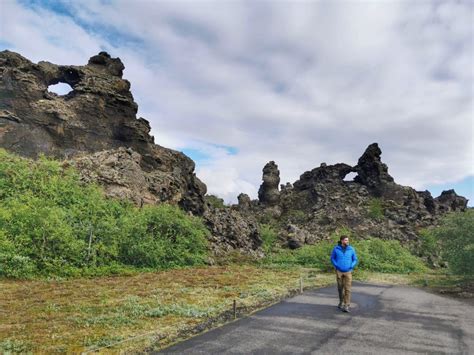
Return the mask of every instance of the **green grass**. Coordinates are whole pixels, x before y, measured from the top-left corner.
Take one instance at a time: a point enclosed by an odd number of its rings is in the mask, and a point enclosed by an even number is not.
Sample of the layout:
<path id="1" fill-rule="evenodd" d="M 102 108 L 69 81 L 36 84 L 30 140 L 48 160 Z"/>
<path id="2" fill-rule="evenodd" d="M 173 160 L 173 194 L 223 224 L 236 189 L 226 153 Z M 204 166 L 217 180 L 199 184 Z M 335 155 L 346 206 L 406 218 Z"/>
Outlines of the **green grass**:
<path id="1" fill-rule="evenodd" d="M 225 311 L 228 315 L 232 313 L 233 299 L 237 302 L 238 313 L 242 315 L 278 300 L 299 289 L 299 278 L 303 277 L 305 287 L 318 287 L 334 282 L 334 274 L 327 275 L 297 267 L 289 267 L 284 270 L 270 267 L 257 267 L 253 265 L 234 265 L 222 267 L 199 267 L 142 273 L 136 275 L 49 281 L 45 280 L 24 281 L 0 279 L 2 294 L 0 298 L 0 309 L 5 310 L 0 320 L 0 353 L 58 353 L 79 353 L 105 346 L 114 345 L 110 352 L 132 353 L 141 352 L 153 343 L 159 348 L 180 336 L 188 335 L 196 326 L 220 317 Z M 108 349 L 100 349 L 101 354 Z"/>

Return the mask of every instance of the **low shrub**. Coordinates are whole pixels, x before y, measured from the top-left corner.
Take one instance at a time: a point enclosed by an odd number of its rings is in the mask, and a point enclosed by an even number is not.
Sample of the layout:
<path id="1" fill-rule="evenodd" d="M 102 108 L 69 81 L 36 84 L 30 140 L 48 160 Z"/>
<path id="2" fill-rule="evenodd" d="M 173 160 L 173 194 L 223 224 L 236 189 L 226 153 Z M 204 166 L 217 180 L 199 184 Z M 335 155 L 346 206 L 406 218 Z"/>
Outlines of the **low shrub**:
<path id="1" fill-rule="evenodd" d="M 214 195 L 205 195 L 204 198 L 205 202 L 209 205 L 214 208 L 220 209 L 225 208 L 224 200 Z"/>
<path id="2" fill-rule="evenodd" d="M 357 241 L 353 243 L 359 259 L 359 263 L 358 267 L 363 270 L 378 272 L 393 273 L 403 273 L 422 272 L 427 270 L 427 267 L 421 259 L 410 253 L 408 249 L 401 245 L 399 241 L 393 240 L 383 240 L 376 238 L 369 238 L 369 239 Z"/>
<path id="3" fill-rule="evenodd" d="M 6 253 L 0 253 L 0 276 L 11 278 L 15 278 L 28 279 L 33 277 L 36 271 L 36 266 L 34 263 L 29 257 L 25 256 L 18 255 Z"/>
<path id="4" fill-rule="evenodd" d="M 76 171 L 70 168 L 64 168 L 59 162 L 42 157 L 36 161 L 18 157 L 0 149 L 0 277 L 28 278 L 34 276 L 72 276 L 116 273 L 133 268 L 165 268 L 203 264 L 207 256 L 207 231 L 200 219 L 189 216 L 177 207 L 165 205 L 150 206 L 140 209 L 125 201 L 107 199 L 99 186 L 82 183 Z"/>
<path id="5" fill-rule="evenodd" d="M 263 249 L 265 253 L 270 253 L 274 248 L 276 244 L 277 238 L 277 233 L 274 228 L 270 225 L 265 224 L 261 224 L 259 229 L 260 235 L 263 242 L 262 245 L 262 249 Z"/>
<path id="6" fill-rule="evenodd" d="M 198 265 L 203 264 L 207 257 L 207 231 L 200 219 L 188 216 L 177 207 L 166 205 L 148 206 L 126 217 L 127 230 L 125 239 L 121 242 L 119 259 L 126 264 L 140 267 L 163 268 Z"/>
<path id="7" fill-rule="evenodd" d="M 381 200 L 377 198 L 374 198 L 369 201 L 368 211 L 368 215 L 371 219 L 378 220 L 382 220 L 384 217 L 384 211 Z"/>
<path id="8" fill-rule="evenodd" d="M 365 240 L 352 241 L 351 245 L 355 248 L 359 261 L 356 269 L 379 272 L 392 273 L 406 273 L 427 271 L 427 267 L 421 259 L 411 254 L 409 250 L 404 247 L 397 241 L 392 240 L 388 241 L 375 238 L 370 238 Z M 293 266 L 297 265 L 307 267 L 313 267 L 325 271 L 332 271 L 334 268 L 330 260 L 330 255 L 338 240 L 336 232 L 330 241 L 323 241 L 313 245 L 307 245 L 295 250 L 281 250 L 268 256 L 264 259 L 264 263 L 268 264 L 284 266 Z"/>
<path id="9" fill-rule="evenodd" d="M 460 212 L 452 213 L 444 217 L 441 221 L 439 227 L 433 229 L 432 233 L 437 239 L 441 246 L 441 256 L 448 261 L 448 265 L 452 272 L 461 275 L 470 276 L 474 275 L 474 264 L 473 260 L 474 250 L 474 209 L 470 209 L 464 212 Z"/>

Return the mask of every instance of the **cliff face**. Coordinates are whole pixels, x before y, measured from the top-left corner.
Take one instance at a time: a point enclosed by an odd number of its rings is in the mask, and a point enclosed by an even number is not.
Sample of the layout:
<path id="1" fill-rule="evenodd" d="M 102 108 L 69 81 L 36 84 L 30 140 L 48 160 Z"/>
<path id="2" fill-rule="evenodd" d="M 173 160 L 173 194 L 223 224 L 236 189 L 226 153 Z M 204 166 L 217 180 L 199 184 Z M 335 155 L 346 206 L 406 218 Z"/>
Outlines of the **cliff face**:
<path id="1" fill-rule="evenodd" d="M 332 165 L 322 163 L 320 167 L 303 173 L 297 181 L 292 184 L 281 185 L 279 193 L 279 202 L 269 205 L 265 195 L 259 195 L 259 200 L 252 201 L 245 195 L 240 195 L 238 208 L 243 212 L 256 217 L 262 222 L 275 224 L 279 230 L 281 242 L 293 248 L 328 238 L 338 228 L 345 227 L 361 238 L 371 236 L 387 239 L 396 239 L 404 242 L 417 241 L 419 230 L 424 227 L 435 225 L 440 217 L 449 212 L 466 210 L 468 200 L 451 190 L 445 191 L 437 198 L 433 198 L 429 191 L 417 191 L 410 187 L 398 185 L 388 173 L 388 167 L 381 160 L 381 150 L 375 142 L 369 146 L 360 158 L 357 165 L 353 167 L 343 163 Z M 272 161 L 263 168 L 263 182 L 260 190 L 267 190 L 268 167 L 272 165 L 272 176 L 280 176 L 276 166 Z M 358 174 L 353 181 L 344 181 L 346 175 L 353 172 Z M 278 192 L 273 188 L 273 194 L 277 196 Z"/>
<path id="2" fill-rule="evenodd" d="M 137 106 L 130 91 L 130 83 L 122 78 L 124 66 L 119 58 L 112 58 L 104 51 L 92 57 L 86 66 L 62 66 L 43 61 L 35 64 L 15 52 L 3 51 L 0 55 L 0 146 L 21 155 L 34 158 L 41 154 L 69 160 L 78 167 L 84 179 L 96 181 L 103 185 L 108 194 L 115 197 L 129 198 L 138 204 L 155 203 L 166 201 L 178 204 L 185 209 L 199 215 L 204 213 L 204 196 L 207 187 L 194 175 L 194 162 L 183 154 L 154 144 L 154 138 L 149 135 L 150 125 L 145 119 L 136 117 Z M 69 84 L 73 90 L 66 95 L 58 95 L 48 91 L 48 86 L 62 82 Z"/>

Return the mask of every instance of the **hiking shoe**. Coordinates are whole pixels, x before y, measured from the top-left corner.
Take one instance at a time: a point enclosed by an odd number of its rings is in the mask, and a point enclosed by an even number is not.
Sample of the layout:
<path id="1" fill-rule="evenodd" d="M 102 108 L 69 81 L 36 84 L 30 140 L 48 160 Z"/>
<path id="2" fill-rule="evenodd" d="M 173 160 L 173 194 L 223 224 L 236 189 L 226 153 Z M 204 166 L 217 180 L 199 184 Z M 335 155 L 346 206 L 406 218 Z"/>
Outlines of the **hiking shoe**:
<path id="1" fill-rule="evenodd" d="M 351 313 L 349 306 L 344 306 L 342 309 L 342 311 L 347 313 Z"/>
<path id="2" fill-rule="evenodd" d="M 342 303 L 339 303 L 337 307 L 338 307 L 341 311 L 344 307 Z"/>

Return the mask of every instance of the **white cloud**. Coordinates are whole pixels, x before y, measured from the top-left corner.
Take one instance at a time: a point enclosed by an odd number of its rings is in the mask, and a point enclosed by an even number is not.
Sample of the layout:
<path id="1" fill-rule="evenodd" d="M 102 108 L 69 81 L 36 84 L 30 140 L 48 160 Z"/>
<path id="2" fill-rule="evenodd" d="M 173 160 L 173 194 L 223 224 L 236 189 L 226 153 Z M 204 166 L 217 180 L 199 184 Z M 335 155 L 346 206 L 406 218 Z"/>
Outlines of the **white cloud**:
<path id="1" fill-rule="evenodd" d="M 103 48 L 122 59 L 126 67 L 124 76 L 132 82 L 132 91 L 140 107 L 139 114 L 150 120 L 157 143 L 175 149 L 201 149 L 212 158 L 198 166 L 197 174 L 207 183 L 209 191 L 234 201 L 240 191 L 256 196 L 263 166 L 268 160 L 275 160 L 280 167 L 282 182 L 293 181 L 306 170 L 316 167 L 322 162 L 355 164 L 367 145 L 378 141 L 383 151 L 382 158 L 397 182 L 418 188 L 456 181 L 473 174 L 473 5 L 468 2 L 366 2 L 362 1 L 310 2 L 125 1 L 112 2 L 92 1 L 67 3 L 75 19 L 40 7 L 33 8 L 8 0 L 1 2 L 0 40 L 14 44 L 12 49 L 35 61 L 46 60 L 59 63 L 82 64 Z M 238 148 L 237 156 L 211 150 L 218 144 Z"/>

